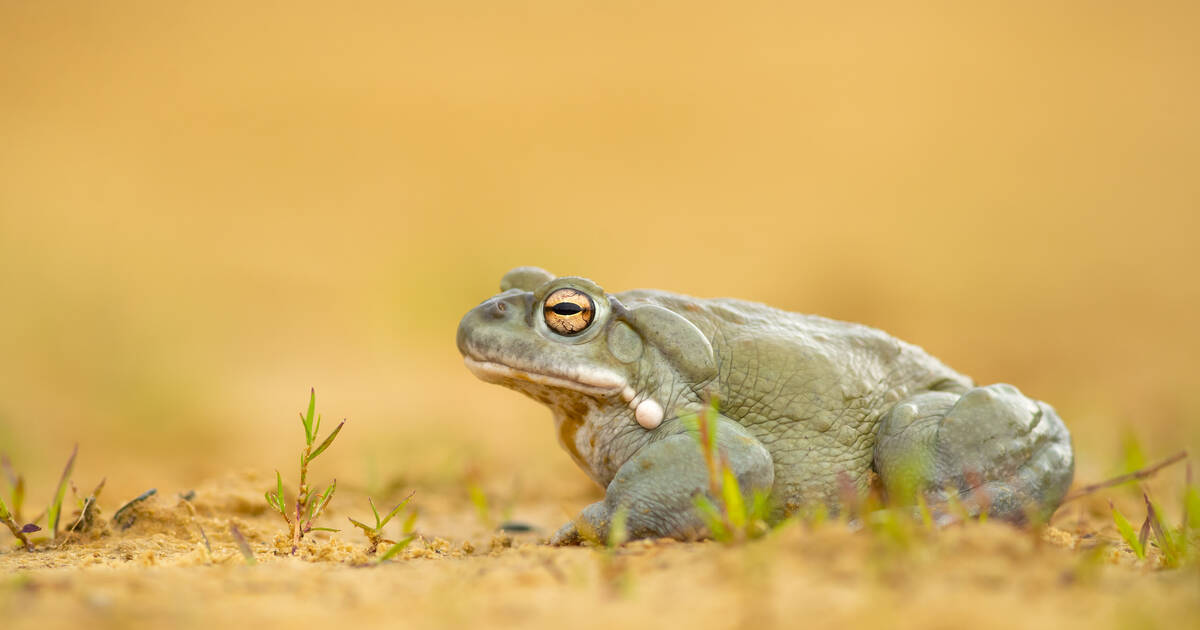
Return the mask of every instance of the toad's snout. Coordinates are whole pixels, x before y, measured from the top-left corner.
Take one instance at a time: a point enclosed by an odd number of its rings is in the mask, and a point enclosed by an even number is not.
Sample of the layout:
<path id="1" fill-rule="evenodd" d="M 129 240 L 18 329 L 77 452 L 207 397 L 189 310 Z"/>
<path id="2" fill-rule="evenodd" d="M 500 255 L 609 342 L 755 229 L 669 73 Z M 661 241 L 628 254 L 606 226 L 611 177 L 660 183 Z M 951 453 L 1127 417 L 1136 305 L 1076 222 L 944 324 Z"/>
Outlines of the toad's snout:
<path id="1" fill-rule="evenodd" d="M 469 357 L 472 353 L 472 347 L 477 347 L 477 340 L 489 329 L 494 330 L 499 327 L 511 326 L 519 323 L 523 315 L 524 299 L 521 293 L 513 291 L 500 294 L 485 301 L 469 311 L 461 320 L 457 330 L 456 343 L 461 355 Z"/>

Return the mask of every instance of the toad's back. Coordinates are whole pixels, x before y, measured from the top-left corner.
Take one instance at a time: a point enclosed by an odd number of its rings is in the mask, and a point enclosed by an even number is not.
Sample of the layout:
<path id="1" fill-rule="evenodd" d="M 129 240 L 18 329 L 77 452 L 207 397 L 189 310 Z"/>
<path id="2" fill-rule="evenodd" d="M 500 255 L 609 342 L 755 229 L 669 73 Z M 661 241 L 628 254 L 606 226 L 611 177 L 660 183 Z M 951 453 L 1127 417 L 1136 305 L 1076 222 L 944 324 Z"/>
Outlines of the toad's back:
<path id="1" fill-rule="evenodd" d="M 861 489 L 869 480 L 877 427 L 880 417 L 899 400 L 927 391 L 965 392 L 973 383 L 918 347 L 864 325 L 779 310 L 763 304 L 733 299 L 700 299 L 652 290 L 622 292 L 618 298 L 629 304 L 656 304 L 682 315 L 697 326 L 711 341 L 719 366 L 716 382 L 706 386 L 720 396 L 722 413 L 745 427 L 770 450 L 775 466 L 775 498 L 793 506 L 815 500 L 829 503 L 844 478 Z"/>

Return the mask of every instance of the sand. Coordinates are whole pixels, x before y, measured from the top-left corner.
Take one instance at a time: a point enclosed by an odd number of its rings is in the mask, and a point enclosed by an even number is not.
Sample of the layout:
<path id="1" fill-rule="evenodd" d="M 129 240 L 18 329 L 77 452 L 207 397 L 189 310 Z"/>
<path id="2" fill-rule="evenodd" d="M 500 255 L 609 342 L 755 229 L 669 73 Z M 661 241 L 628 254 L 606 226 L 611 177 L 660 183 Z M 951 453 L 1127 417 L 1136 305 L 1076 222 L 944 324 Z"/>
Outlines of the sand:
<path id="1" fill-rule="evenodd" d="M 293 557 L 281 518 L 267 509 L 261 493 L 272 481 L 262 474 L 241 472 L 202 485 L 188 498 L 164 490 L 128 510 L 133 522 L 123 529 L 106 513 L 94 530 L 48 543 L 31 553 L 7 548 L 0 556 L 0 616 L 10 628 L 100 627 L 125 628 L 304 627 L 345 626 L 569 628 L 656 627 L 909 627 L 935 628 L 1048 627 L 1194 627 L 1200 619 L 1200 570 L 1163 570 L 1157 551 L 1138 561 L 1102 517 L 1102 501 L 1087 499 L 1060 511 L 1051 525 L 1039 534 L 996 523 L 966 523 L 931 532 L 918 529 L 905 543 L 840 522 L 786 524 L 764 539 L 737 546 L 710 542 L 636 541 L 615 549 L 546 547 L 538 540 L 557 524 L 554 506 L 532 504 L 515 507 L 538 531 L 510 535 L 485 528 L 469 502 L 427 502 L 431 515 L 417 519 L 417 539 L 392 560 L 380 563 L 358 530 L 310 534 Z M 340 528 L 348 513 L 363 519 L 366 499 L 351 492 L 337 495 L 322 524 Z M 231 536 L 231 525 L 244 532 L 256 562 L 249 566 Z M 399 537 L 399 519 L 386 532 Z"/>

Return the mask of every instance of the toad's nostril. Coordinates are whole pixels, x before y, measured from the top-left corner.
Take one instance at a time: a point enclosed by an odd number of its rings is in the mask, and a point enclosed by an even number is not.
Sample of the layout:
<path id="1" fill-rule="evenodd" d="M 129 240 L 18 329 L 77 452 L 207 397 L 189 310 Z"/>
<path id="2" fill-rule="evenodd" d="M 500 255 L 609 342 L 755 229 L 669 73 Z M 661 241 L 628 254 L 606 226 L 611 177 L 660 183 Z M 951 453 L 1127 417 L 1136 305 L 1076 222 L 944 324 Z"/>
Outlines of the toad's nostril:
<path id="1" fill-rule="evenodd" d="M 489 304 L 487 308 L 484 309 L 484 313 L 491 319 L 502 319 L 506 317 L 507 304 L 500 300 L 495 300 Z"/>

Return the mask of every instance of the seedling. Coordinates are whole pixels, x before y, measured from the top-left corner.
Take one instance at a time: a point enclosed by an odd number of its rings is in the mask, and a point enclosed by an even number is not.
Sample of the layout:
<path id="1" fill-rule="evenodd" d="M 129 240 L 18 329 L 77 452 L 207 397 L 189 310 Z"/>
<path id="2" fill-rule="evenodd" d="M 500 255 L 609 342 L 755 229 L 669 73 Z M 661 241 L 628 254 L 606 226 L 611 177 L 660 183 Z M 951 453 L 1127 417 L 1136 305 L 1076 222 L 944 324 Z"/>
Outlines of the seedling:
<path id="1" fill-rule="evenodd" d="M 369 543 L 368 553 L 374 554 L 382 542 L 393 546 L 397 542 L 383 538 L 383 529 L 391 519 L 397 515 L 410 501 L 415 492 L 410 494 L 392 509 L 382 519 L 372 500 L 369 496 L 368 501 L 373 513 L 375 524 L 374 528 L 353 518 L 347 518 L 351 523 L 362 530 L 368 539 Z M 409 534 L 415 521 L 416 513 L 412 512 L 406 522 L 402 533 Z"/>
<path id="2" fill-rule="evenodd" d="M 305 433 L 306 445 L 300 456 L 299 484 L 294 509 L 289 511 L 284 495 L 282 477 L 276 469 L 277 482 L 275 490 L 266 492 L 265 497 L 268 505 L 280 514 L 290 528 L 292 541 L 291 554 L 296 555 L 302 537 L 312 531 L 339 531 L 331 528 L 314 527 L 314 523 L 327 507 L 336 489 L 336 479 L 319 495 L 307 484 L 308 466 L 313 460 L 329 448 L 345 424 L 345 419 L 318 444 L 317 439 L 320 430 L 321 418 L 318 414 L 314 421 L 315 403 L 315 389 L 310 392 L 310 399 L 306 413 L 299 414 Z"/>
<path id="3" fill-rule="evenodd" d="M 76 532 L 81 532 L 89 530 L 93 527 L 98 512 L 97 503 L 97 499 L 104 487 L 106 479 L 102 479 L 98 485 L 88 496 L 81 498 L 78 497 L 78 493 L 72 483 L 72 491 L 76 495 L 79 506 L 79 517 L 67 529 L 67 531 Z"/>
<path id="4" fill-rule="evenodd" d="M 27 535 L 35 532 L 40 531 L 40 527 L 33 523 L 28 523 L 23 525 L 19 525 L 20 519 L 16 518 L 13 511 L 12 512 L 1 498 L 0 501 L 0 522 L 3 522 L 9 529 L 13 535 L 27 551 L 33 551 L 34 547 L 33 543 L 28 539 Z"/>
<path id="5" fill-rule="evenodd" d="M 9 484 L 12 488 L 10 498 L 11 517 L 18 522 L 22 520 L 21 512 L 25 493 L 25 484 L 24 477 L 15 472 L 7 455 L 0 453 L 0 465 Z"/>
<path id="6" fill-rule="evenodd" d="M 29 539 L 28 535 L 42 530 L 36 523 L 47 515 L 51 541 L 58 538 L 58 527 L 60 523 L 63 503 L 78 451 L 78 445 L 75 445 L 64 469 L 52 500 L 46 511 L 30 521 L 22 522 L 21 512 L 25 496 L 25 487 L 24 478 L 14 473 L 10 462 L 6 456 L 0 458 L 0 463 L 12 488 L 9 499 L 11 506 L 0 498 L 0 522 L 4 523 L 25 549 L 32 552 L 35 542 Z M 82 505 L 81 516 L 94 513 L 89 511 L 94 505 L 94 495 L 91 503 Z M 103 486 L 102 482 L 93 495 Z"/>
<path id="7" fill-rule="evenodd" d="M 683 417 L 683 421 L 695 429 L 695 435 L 703 455 L 708 474 L 709 487 L 707 495 L 699 492 L 693 499 L 694 505 L 713 538 L 720 542 L 739 542 L 760 537 L 768 531 L 769 494 L 756 489 L 748 502 L 744 496 L 726 455 L 719 450 L 717 437 L 718 399 L 713 395 L 701 413 Z"/>
<path id="8" fill-rule="evenodd" d="M 1139 560 L 1145 558 L 1145 549 L 1142 538 L 1135 534 L 1133 527 L 1126 517 L 1117 509 L 1110 499 L 1109 503 L 1114 522 L 1121 537 L 1132 550 Z"/>
<path id="9" fill-rule="evenodd" d="M 61 515 L 62 505 L 78 451 L 78 445 L 76 444 L 61 476 L 56 492 L 47 512 L 48 516 L 48 527 L 51 533 L 51 539 L 57 539 L 58 535 L 58 527 Z"/>

